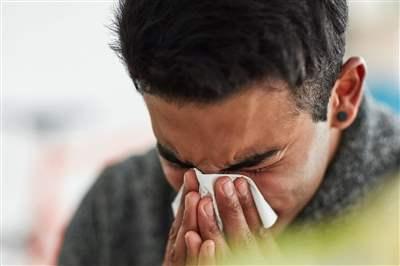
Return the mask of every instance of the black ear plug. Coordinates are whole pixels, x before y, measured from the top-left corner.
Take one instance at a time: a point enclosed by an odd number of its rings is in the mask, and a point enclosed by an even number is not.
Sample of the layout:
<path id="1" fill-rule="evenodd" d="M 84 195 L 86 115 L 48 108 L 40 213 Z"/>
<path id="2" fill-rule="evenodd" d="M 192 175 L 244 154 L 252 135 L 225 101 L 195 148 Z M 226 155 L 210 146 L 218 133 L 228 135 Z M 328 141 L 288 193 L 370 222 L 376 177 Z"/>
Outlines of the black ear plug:
<path id="1" fill-rule="evenodd" d="M 346 112 L 342 111 L 341 111 L 337 113 L 337 119 L 341 122 L 343 122 L 347 120 L 348 116 Z"/>

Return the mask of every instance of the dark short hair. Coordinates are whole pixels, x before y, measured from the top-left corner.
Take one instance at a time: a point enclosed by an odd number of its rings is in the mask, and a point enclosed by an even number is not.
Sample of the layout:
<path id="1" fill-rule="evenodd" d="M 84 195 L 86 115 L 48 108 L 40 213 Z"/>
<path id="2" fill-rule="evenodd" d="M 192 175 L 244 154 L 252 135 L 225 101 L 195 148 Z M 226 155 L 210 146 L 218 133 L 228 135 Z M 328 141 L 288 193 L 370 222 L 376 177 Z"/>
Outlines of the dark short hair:
<path id="1" fill-rule="evenodd" d="M 213 103 L 231 96 L 257 81 L 268 79 L 276 79 L 285 81 L 298 107 L 310 112 L 314 121 L 325 121 L 327 116 L 327 107 L 332 88 L 341 69 L 345 48 L 345 32 L 347 24 L 348 10 L 346 0 L 161 0 L 120 0 L 111 28 L 117 36 L 110 46 L 124 62 L 137 90 L 159 96 L 169 100 L 205 103 Z"/>

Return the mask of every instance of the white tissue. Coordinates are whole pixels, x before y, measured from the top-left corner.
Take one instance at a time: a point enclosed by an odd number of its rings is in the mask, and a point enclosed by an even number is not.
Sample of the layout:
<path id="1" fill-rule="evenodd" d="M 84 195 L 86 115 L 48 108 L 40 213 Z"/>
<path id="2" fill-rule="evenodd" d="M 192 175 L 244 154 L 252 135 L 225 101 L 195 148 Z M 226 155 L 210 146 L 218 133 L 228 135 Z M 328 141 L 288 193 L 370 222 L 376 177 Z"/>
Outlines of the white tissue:
<path id="1" fill-rule="evenodd" d="M 240 175 L 202 174 L 198 169 L 194 169 L 196 173 L 197 178 L 199 185 L 199 191 L 201 198 L 207 195 L 211 195 L 218 226 L 222 232 L 223 227 L 219 213 L 215 198 L 214 189 L 213 189 L 216 179 L 221 176 L 226 176 L 230 177 L 233 182 L 237 177 L 241 177 L 247 180 L 259 215 L 264 227 L 267 228 L 271 227 L 277 220 L 277 216 L 270 206 L 264 198 L 259 190 L 253 180 L 246 176 Z M 183 186 L 182 186 L 179 191 L 177 195 L 172 203 L 172 207 L 174 216 L 176 216 L 182 196 Z"/>

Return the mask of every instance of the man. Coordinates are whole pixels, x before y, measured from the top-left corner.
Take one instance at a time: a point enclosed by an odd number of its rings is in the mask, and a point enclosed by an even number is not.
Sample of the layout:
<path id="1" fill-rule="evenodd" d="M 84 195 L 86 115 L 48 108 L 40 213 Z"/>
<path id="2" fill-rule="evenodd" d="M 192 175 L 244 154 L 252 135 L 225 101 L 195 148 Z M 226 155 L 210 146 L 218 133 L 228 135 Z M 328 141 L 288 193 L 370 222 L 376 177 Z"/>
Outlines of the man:
<path id="1" fill-rule="evenodd" d="M 142 94 L 148 108 L 158 148 L 106 168 L 85 197 L 67 229 L 59 260 L 59 265 L 193 265 L 216 262 L 240 250 L 256 251 L 261 255 L 274 252 L 278 236 L 292 225 L 316 224 L 339 217 L 359 204 L 369 191 L 383 183 L 384 177 L 398 170 L 400 150 L 398 121 L 389 112 L 375 104 L 363 91 L 367 65 L 360 57 L 352 57 L 343 63 L 347 17 L 346 1 L 210 0 L 127 0 L 120 3 L 115 22 L 117 41 L 112 47 L 124 62 L 137 90 Z M 240 178 L 232 182 L 222 174 L 242 174 L 252 178 L 267 201 L 278 215 L 277 223 L 270 229 L 263 229 L 246 181 Z M 204 173 L 221 173 L 214 187 L 223 226 L 222 231 L 217 228 L 210 197 L 199 198 L 197 181 L 192 170 L 195 166 Z M 182 201 L 176 219 L 172 215 L 170 203 L 184 184 Z"/>

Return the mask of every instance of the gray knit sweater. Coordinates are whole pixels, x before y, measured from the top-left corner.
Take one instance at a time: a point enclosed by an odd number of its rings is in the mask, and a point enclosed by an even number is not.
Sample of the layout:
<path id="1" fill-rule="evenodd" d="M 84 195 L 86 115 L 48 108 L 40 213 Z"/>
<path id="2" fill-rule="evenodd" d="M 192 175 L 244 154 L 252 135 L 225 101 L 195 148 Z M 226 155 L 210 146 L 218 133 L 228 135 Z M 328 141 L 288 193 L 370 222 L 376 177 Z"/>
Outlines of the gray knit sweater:
<path id="1" fill-rule="evenodd" d="M 105 168 L 83 199 L 66 230 L 58 261 L 59 265 L 69 266 L 112 265 L 161 265 L 167 236 L 173 218 L 170 205 L 175 193 L 164 178 L 155 148 L 144 154 L 131 156 L 125 160 Z M 295 220 L 296 224 L 306 222 L 318 222 L 327 217 L 337 217 L 353 206 L 358 205 L 369 191 L 383 182 L 384 177 L 399 170 L 400 160 L 400 124 L 397 118 L 387 110 L 377 105 L 370 98 L 365 98 L 362 103 L 360 112 L 354 124 L 344 132 L 340 146 L 333 161 L 329 167 L 320 187 L 312 199 Z"/>

